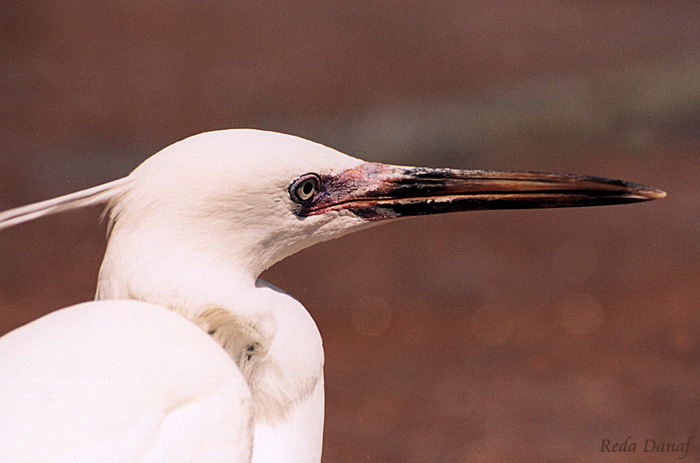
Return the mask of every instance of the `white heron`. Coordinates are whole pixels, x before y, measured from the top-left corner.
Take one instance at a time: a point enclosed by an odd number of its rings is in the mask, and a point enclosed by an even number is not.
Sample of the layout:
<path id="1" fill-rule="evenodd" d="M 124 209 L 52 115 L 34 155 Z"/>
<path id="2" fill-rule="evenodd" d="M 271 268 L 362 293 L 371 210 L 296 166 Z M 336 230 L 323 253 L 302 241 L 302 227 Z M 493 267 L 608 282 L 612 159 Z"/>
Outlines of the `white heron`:
<path id="1" fill-rule="evenodd" d="M 665 197 L 662 191 L 620 181 L 584 176 L 404 167 L 365 162 L 301 138 L 270 132 L 243 129 L 208 132 L 180 141 L 152 156 L 125 178 L 65 196 L 0 213 L 0 229 L 57 212 L 105 202 L 109 220 L 108 245 L 99 275 L 96 300 L 59 310 L 0 337 L 0 462 L 320 462 L 324 413 L 323 352 L 320 334 L 306 309 L 288 294 L 257 278 L 260 273 L 278 261 L 306 247 L 390 219 L 414 215 L 483 209 L 588 206 L 635 202 Z"/>

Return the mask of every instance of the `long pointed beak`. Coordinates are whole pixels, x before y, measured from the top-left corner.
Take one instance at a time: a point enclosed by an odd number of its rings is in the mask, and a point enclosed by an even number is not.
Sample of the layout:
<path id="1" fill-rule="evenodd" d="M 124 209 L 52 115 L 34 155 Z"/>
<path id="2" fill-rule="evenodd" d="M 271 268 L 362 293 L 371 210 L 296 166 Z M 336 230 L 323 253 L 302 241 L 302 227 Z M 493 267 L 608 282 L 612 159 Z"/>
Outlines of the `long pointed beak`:
<path id="1" fill-rule="evenodd" d="M 348 210 L 368 220 L 379 220 L 385 218 L 488 209 L 516 209 L 595 206 L 630 203 L 665 198 L 666 192 L 625 181 L 597 177 L 548 173 L 442 169 L 393 166 L 374 163 L 364 163 L 357 168 L 348 170 L 334 176 L 322 176 L 319 194 L 299 211 L 302 216 L 315 215 L 335 210 Z"/>

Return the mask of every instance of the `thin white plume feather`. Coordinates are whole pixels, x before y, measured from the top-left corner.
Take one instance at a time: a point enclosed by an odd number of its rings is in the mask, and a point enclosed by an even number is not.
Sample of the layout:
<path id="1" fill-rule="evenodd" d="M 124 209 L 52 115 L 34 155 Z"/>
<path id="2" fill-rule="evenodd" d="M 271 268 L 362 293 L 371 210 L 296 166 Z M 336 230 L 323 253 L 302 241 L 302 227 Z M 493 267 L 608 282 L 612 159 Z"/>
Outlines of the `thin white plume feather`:
<path id="1" fill-rule="evenodd" d="M 130 181 L 129 177 L 126 177 L 116 180 L 83 190 L 62 196 L 0 212 L 0 230 L 4 229 L 42 217 L 66 211 L 109 202 L 125 191 L 125 187 Z"/>

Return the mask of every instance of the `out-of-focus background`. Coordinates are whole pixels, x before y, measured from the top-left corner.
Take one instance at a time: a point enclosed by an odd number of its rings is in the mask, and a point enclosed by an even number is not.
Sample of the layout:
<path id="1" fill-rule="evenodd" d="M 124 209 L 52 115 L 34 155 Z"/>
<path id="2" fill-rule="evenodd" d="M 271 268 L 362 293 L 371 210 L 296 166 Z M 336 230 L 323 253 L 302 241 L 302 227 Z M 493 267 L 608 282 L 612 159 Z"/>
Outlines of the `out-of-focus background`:
<path id="1" fill-rule="evenodd" d="M 211 129 L 251 127 L 294 133 L 366 159 L 401 164 L 582 173 L 621 178 L 668 190 L 669 198 L 649 203 L 593 209 L 483 212 L 412 219 L 375 228 L 306 250 L 273 267 L 262 276 L 300 299 L 315 318 L 325 341 L 327 398 L 324 462 L 579 461 L 631 462 L 676 461 L 678 454 L 643 453 L 644 439 L 677 443 L 693 437 L 689 459 L 700 458 L 700 3 L 693 1 L 417 1 L 197 2 L 156 0 L 110 3 L 9 0 L 0 3 L 0 209 L 68 193 L 123 176 L 156 151 L 186 136 Z M 65 305 L 91 299 L 105 243 L 99 208 L 45 219 L 2 232 L 0 243 L 0 334 Z M 620 443 L 627 437 L 638 444 L 636 453 L 600 453 L 603 438 Z"/>

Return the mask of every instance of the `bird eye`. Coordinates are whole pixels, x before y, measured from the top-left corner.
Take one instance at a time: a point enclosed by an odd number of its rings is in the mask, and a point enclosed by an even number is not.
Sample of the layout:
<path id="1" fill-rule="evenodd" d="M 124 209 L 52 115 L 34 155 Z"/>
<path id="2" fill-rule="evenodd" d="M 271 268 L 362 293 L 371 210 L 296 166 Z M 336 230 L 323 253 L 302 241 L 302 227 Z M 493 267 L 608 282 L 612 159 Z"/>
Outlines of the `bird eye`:
<path id="1" fill-rule="evenodd" d="M 301 177 L 294 182 L 290 187 L 290 191 L 292 199 L 297 202 L 304 202 L 314 197 L 319 190 L 320 180 L 316 174 L 308 174 Z"/>

